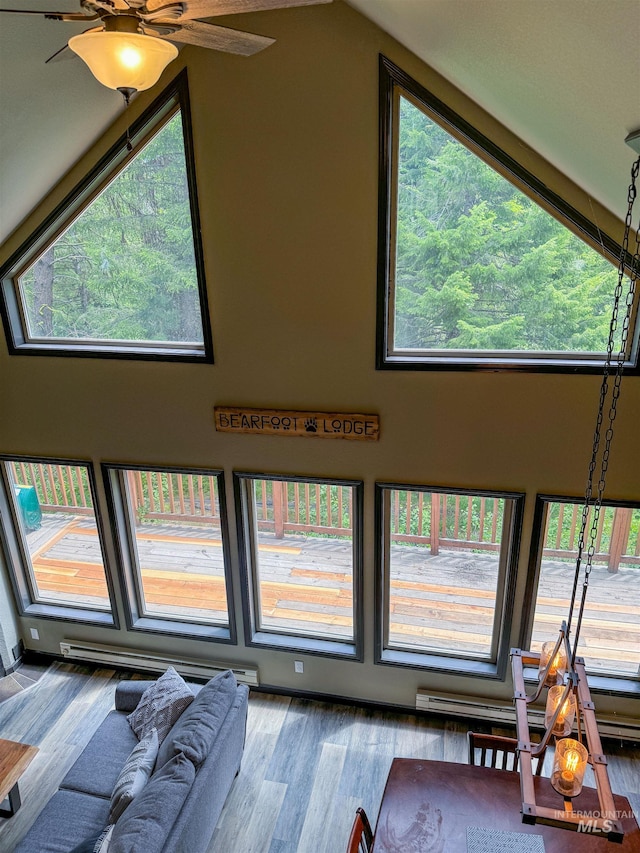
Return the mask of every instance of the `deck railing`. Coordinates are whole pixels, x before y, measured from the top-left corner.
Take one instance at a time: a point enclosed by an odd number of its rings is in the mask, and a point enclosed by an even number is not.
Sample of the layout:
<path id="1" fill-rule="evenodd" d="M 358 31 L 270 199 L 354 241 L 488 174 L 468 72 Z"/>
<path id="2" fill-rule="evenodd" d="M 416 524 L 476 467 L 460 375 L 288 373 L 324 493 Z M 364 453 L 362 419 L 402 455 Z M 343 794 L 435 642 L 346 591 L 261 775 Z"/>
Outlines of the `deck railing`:
<path id="1" fill-rule="evenodd" d="M 15 484 L 29 486 L 35 488 L 41 510 L 50 512 L 68 510 L 81 515 L 93 515 L 93 502 L 86 468 L 70 465 L 18 462 L 10 462 L 9 467 Z"/>
<path id="2" fill-rule="evenodd" d="M 610 572 L 617 572 L 621 562 L 633 565 L 640 565 L 640 527 L 638 523 L 640 511 L 625 507 L 604 507 L 600 511 L 594 544 L 595 550 L 593 562 L 606 563 Z M 577 551 L 582 518 L 583 506 L 576 504 L 553 503 L 547 517 L 546 524 L 544 557 L 566 558 L 574 556 Z M 588 511 L 585 539 L 589 534 L 592 526 L 593 508 Z M 636 528 L 633 533 L 632 526 Z"/>
<path id="3" fill-rule="evenodd" d="M 140 523 L 151 520 L 199 522 L 206 520 L 218 527 L 220 520 L 217 482 L 215 476 L 152 471 L 128 470 L 127 475 L 127 483 L 130 499 L 136 518 Z"/>
<path id="4" fill-rule="evenodd" d="M 434 556 L 443 548 L 452 547 L 491 552 L 499 551 L 501 531 L 501 502 L 498 498 L 405 490 L 390 490 L 391 541 L 426 546 Z M 353 528 L 352 489 L 336 484 L 264 480 L 253 481 L 258 527 L 274 533 L 277 538 L 293 533 L 350 536 Z M 139 522 L 154 520 L 197 522 L 205 520 L 219 527 L 220 519 L 216 477 L 206 475 L 135 470 L 127 472 L 127 484 L 134 513 Z M 20 462 L 10 462 L 9 467 L 15 483 L 34 487 L 43 511 L 72 511 L 78 514 L 93 514 L 93 504 L 86 469 L 81 466 Z M 616 572 L 621 563 L 640 566 L 640 510 L 623 507 L 603 507 L 599 520 L 593 561 L 606 564 L 610 572 Z M 544 557 L 570 559 L 575 556 L 579 536 L 582 505 L 550 502 L 546 523 Z"/>
<path id="5" fill-rule="evenodd" d="M 501 514 L 501 502 L 498 498 L 440 493 L 393 490 L 391 494 L 391 540 L 395 541 L 429 546 L 432 554 L 437 555 L 441 547 L 453 546 L 483 551 L 498 551 L 500 546 L 501 528 L 498 522 Z"/>
<path id="6" fill-rule="evenodd" d="M 282 538 L 287 533 L 312 533 L 339 536 L 351 536 L 353 527 L 352 520 L 353 516 L 352 491 L 350 487 L 341 485 L 273 480 L 255 480 L 254 491 L 258 528 L 274 532 L 276 538 Z"/>

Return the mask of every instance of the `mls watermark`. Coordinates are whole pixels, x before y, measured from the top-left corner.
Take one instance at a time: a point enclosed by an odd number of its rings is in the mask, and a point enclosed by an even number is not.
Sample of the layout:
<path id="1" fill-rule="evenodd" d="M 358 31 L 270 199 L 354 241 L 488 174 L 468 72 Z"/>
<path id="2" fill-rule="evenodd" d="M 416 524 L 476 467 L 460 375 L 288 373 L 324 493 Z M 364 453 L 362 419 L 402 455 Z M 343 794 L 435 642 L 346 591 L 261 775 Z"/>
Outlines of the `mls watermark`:
<path id="1" fill-rule="evenodd" d="M 608 834 L 614 830 L 614 822 L 630 818 L 637 818 L 633 810 L 626 811 L 606 812 L 601 812 L 598 810 L 576 810 L 571 813 L 580 819 L 577 825 L 577 832 L 582 833 L 589 833 Z M 562 812 L 557 812 L 559 818 L 567 813 Z"/>

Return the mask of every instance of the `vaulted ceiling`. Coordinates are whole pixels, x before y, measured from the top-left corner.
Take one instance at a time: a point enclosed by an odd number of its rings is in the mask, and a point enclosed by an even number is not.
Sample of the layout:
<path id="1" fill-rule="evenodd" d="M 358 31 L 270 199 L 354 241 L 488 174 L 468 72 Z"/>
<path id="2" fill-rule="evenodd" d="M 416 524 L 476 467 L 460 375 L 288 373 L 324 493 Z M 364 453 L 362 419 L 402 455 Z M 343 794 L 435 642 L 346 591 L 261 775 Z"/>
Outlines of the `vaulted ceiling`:
<path id="1" fill-rule="evenodd" d="M 633 151 L 624 142 L 625 135 L 640 127 L 640 0 L 349 0 L 350 5 L 372 20 L 443 75 L 608 208 L 623 216 Z M 45 60 L 86 25 L 60 24 L 33 16 L 3 15 L 0 22 L 0 244 L 113 120 L 122 108 L 120 95 L 99 86 L 78 60 L 45 64 Z M 11 8 L 41 8 L 54 11 L 77 11 L 77 0 L 6 0 Z M 264 17 L 263 33 L 269 35 L 267 11 L 252 18 L 252 23 Z M 227 25 L 245 28 L 241 17 L 224 19 Z"/>

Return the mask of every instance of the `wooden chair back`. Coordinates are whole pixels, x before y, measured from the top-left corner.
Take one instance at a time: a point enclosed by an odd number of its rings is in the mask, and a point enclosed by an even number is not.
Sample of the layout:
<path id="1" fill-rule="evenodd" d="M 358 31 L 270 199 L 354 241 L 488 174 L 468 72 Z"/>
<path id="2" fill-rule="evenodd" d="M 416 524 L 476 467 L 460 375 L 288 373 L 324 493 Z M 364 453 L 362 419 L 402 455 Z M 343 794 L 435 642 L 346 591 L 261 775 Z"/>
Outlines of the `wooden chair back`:
<path id="1" fill-rule="evenodd" d="M 348 844 L 346 853 L 369 853 L 372 849 L 373 842 L 374 838 L 368 818 L 363 808 L 359 807 L 356 811 L 356 815 L 353 824 Z"/>
<path id="2" fill-rule="evenodd" d="M 467 733 L 469 749 L 469 764 L 490 767 L 505 770 L 517 771 L 519 763 L 518 743 L 516 739 L 493 735 L 481 734 L 470 731 Z M 544 762 L 544 753 L 540 756 L 533 759 L 533 766 L 535 775 L 541 775 Z"/>

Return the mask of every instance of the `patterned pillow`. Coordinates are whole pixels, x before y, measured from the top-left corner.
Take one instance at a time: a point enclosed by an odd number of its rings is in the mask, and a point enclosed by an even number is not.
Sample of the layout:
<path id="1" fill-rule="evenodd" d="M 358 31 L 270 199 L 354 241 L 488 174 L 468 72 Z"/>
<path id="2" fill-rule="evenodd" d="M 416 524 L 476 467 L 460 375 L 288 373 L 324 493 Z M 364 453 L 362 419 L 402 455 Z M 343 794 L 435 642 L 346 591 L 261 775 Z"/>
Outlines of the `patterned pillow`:
<path id="1" fill-rule="evenodd" d="M 143 788 L 151 775 L 156 759 L 159 747 L 157 731 L 154 727 L 134 748 L 127 759 L 114 786 L 110 803 L 109 824 L 115 823 L 132 800 Z"/>
<path id="2" fill-rule="evenodd" d="M 169 667 L 165 673 L 144 692 L 136 708 L 127 718 L 132 729 L 140 740 L 153 728 L 157 729 L 159 745 L 163 741 L 174 723 L 185 709 L 194 699 L 194 695 L 186 683 L 173 667 Z"/>

